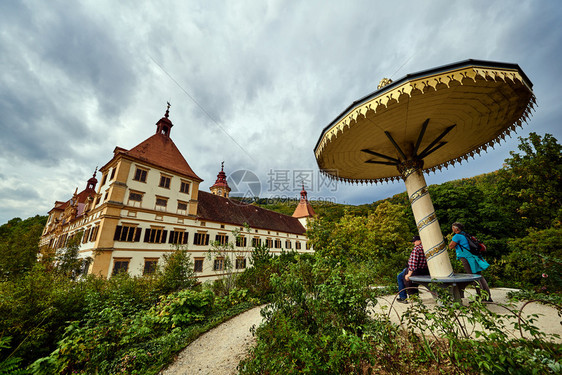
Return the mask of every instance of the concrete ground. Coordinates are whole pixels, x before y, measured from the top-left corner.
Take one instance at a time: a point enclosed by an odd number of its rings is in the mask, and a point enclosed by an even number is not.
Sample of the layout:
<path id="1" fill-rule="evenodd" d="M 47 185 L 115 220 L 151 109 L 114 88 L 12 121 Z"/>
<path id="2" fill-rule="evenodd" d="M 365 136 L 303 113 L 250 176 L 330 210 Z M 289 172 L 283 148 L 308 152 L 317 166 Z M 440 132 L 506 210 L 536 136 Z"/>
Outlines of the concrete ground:
<path id="1" fill-rule="evenodd" d="M 517 289 L 501 288 L 492 288 L 491 292 L 494 302 L 485 304 L 486 308 L 490 311 L 504 316 L 506 321 L 506 331 L 515 338 L 519 338 L 522 336 L 520 331 L 514 328 L 512 323 L 507 323 L 510 316 L 514 316 L 521 311 L 521 317 L 525 319 L 531 317 L 534 313 L 538 316 L 533 324 L 543 333 L 548 335 L 555 334 L 560 337 L 550 337 L 549 341 L 562 343 L 562 319 L 555 307 L 551 305 L 545 305 L 533 302 L 525 305 L 525 302 L 519 302 L 509 306 L 504 306 L 510 303 L 507 298 L 507 293 Z M 404 304 L 394 300 L 398 295 L 389 295 L 378 298 L 378 302 L 372 309 L 372 314 L 383 314 L 388 315 L 393 323 L 400 324 L 401 317 L 406 310 L 414 307 L 412 302 Z M 420 287 L 420 297 L 423 303 L 430 309 L 438 309 L 440 306 L 440 302 L 434 299 L 427 289 Z M 474 338 L 474 331 L 483 329 L 480 327 L 472 325 L 465 320 L 460 319 L 467 330 Z M 465 291 L 465 297 L 462 301 L 465 306 L 469 303 L 468 296 L 475 296 L 475 289 L 468 287 Z M 530 338 L 531 335 L 527 332 L 523 332 L 523 337 Z M 517 322 L 517 318 L 508 321 Z M 510 312 L 507 307 L 516 313 Z M 405 321 L 401 324 L 406 327 Z"/>

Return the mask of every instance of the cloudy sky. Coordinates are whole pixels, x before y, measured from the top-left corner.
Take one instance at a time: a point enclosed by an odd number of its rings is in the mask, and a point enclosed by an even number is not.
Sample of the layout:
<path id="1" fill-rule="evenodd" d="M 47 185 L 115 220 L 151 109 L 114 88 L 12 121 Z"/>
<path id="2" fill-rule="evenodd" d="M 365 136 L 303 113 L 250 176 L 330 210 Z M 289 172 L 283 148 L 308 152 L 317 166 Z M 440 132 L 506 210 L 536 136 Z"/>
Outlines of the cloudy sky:
<path id="1" fill-rule="evenodd" d="M 475 160 L 426 177 L 430 185 L 499 169 L 518 143 L 517 136 L 527 136 L 529 132 L 549 133 L 562 140 L 561 70 L 562 62 L 562 6 L 556 0 L 502 1 L 227 1 L 29 1 L 7 0 L 0 2 L 0 225 L 12 218 L 46 214 L 57 200 L 68 200 L 76 187 L 82 190 L 95 169 L 109 161 L 116 145 L 130 149 L 154 133 L 156 121 L 164 115 L 167 100 L 171 102 L 170 117 L 174 124 L 171 136 L 194 171 L 205 180 L 200 187 L 207 190 L 214 182 L 223 160 L 228 175 L 244 169 L 253 172 L 261 182 L 261 195 L 298 196 L 299 184 L 294 177 L 305 174 L 314 178 L 314 186 L 309 186 L 309 197 L 353 204 L 369 203 L 405 190 L 403 183 L 364 186 L 332 185 L 321 187 L 313 149 L 323 128 L 355 100 L 374 91 L 382 76 L 397 80 L 404 75 L 470 58 L 519 64 L 533 83 L 539 106 L 531 121 L 511 139 Z"/>

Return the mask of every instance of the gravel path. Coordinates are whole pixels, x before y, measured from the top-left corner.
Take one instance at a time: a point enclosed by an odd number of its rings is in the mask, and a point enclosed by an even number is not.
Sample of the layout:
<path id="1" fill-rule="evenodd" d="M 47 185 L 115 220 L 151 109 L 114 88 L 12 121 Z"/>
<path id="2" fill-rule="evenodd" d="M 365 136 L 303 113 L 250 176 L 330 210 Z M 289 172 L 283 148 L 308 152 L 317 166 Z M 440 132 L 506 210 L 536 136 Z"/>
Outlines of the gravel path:
<path id="1" fill-rule="evenodd" d="M 231 375 L 237 373 L 236 366 L 247 355 L 248 350 L 255 341 L 250 331 L 253 325 L 258 325 L 263 321 L 260 313 L 261 307 L 256 307 L 231 319 L 202 335 L 179 354 L 175 362 L 159 374 L 164 375 Z"/>

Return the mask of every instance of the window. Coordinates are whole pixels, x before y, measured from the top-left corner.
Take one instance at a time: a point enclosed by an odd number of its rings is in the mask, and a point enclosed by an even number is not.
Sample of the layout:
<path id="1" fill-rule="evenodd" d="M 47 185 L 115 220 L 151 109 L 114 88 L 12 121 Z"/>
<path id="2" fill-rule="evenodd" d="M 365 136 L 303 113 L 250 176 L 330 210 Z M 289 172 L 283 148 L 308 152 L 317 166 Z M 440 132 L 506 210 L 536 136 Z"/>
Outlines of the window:
<path id="1" fill-rule="evenodd" d="M 82 243 L 84 243 L 88 242 L 89 238 L 89 233 L 90 235 L 91 228 L 87 228 L 85 232 L 84 233 L 82 240 Z"/>
<path id="2" fill-rule="evenodd" d="M 65 247 L 67 243 L 68 238 L 68 234 L 64 234 L 61 238 L 59 247 Z"/>
<path id="3" fill-rule="evenodd" d="M 143 197 L 143 193 L 139 192 L 132 191 L 129 193 L 128 204 L 129 206 L 140 207 L 141 207 Z"/>
<path id="4" fill-rule="evenodd" d="M 236 259 L 236 261 L 235 265 L 236 269 L 245 269 L 246 267 L 246 258 L 240 257 Z"/>
<path id="5" fill-rule="evenodd" d="M 272 247 L 273 249 L 273 240 L 268 238 L 267 240 L 266 238 L 266 247 L 271 249 Z"/>
<path id="6" fill-rule="evenodd" d="M 178 201 L 177 206 L 177 213 L 179 214 L 186 215 L 187 213 L 187 204 L 186 202 Z"/>
<path id="7" fill-rule="evenodd" d="M 184 193 L 189 194 L 189 191 L 190 183 L 183 181 L 181 181 L 180 190 L 180 192 Z"/>
<path id="8" fill-rule="evenodd" d="M 194 272 L 203 272 L 203 266 L 204 258 L 194 258 Z"/>
<path id="9" fill-rule="evenodd" d="M 276 239 L 275 242 L 275 248 L 279 248 L 277 249 L 281 248 L 281 241 L 280 239 Z"/>
<path id="10" fill-rule="evenodd" d="M 168 199 L 163 197 L 156 197 L 155 209 L 159 211 L 166 211 L 167 203 Z"/>
<path id="11" fill-rule="evenodd" d="M 246 247 L 247 245 L 247 238 L 244 236 L 240 236 L 236 237 L 236 246 L 239 247 Z"/>
<path id="12" fill-rule="evenodd" d="M 291 242 L 290 240 L 286 240 L 285 247 L 287 249 L 291 249 Z"/>
<path id="13" fill-rule="evenodd" d="M 151 228 L 147 228 L 145 231 L 144 242 L 151 243 L 164 243 L 166 242 L 167 234 L 167 230 Z"/>
<path id="14" fill-rule="evenodd" d="M 252 238 L 252 247 L 257 247 L 261 246 L 261 239 L 259 238 Z"/>
<path id="15" fill-rule="evenodd" d="M 196 245 L 208 245 L 209 243 L 209 234 L 205 233 L 195 233 L 194 237 L 194 241 L 193 244 Z"/>
<path id="16" fill-rule="evenodd" d="M 307 249 L 305 250 L 310 250 L 311 248 L 311 246 L 309 242 L 307 240 L 306 244 L 305 248 Z"/>
<path id="17" fill-rule="evenodd" d="M 104 174 L 102 178 L 102 181 L 100 186 L 101 186 L 105 185 L 107 178 L 107 174 Z"/>
<path id="18" fill-rule="evenodd" d="M 169 189 L 170 185 L 171 178 L 167 176 L 162 175 L 160 179 L 160 183 L 159 186 L 165 188 Z"/>
<path id="19" fill-rule="evenodd" d="M 228 244 L 228 235 L 221 234 L 217 234 L 215 238 L 215 241 L 219 243 L 220 245 L 224 245 Z"/>
<path id="20" fill-rule="evenodd" d="M 80 268 L 78 272 L 79 275 L 85 275 L 87 274 L 91 264 L 91 260 L 85 260 Z"/>
<path id="21" fill-rule="evenodd" d="M 103 197 L 104 202 L 107 200 L 108 196 L 108 191 L 106 191 L 104 195 L 104 199 Z"/>
<path id="22" fill-rule="evenodd" d="M 117 225 L 115 230 L 114 239 L 115 241 L 136 242 L 140 241 L 140 237 L 142 229 L 138 227 L 134 226 L 129 226 L 125 225 L 121 226 Z"/>
<path id="23" fill-rule="evenodd" d="M 156 271 L 157 267 L 158 259 L 156 258 L 145 258 L 144 268 L 143 273 L 143 275 L 147 275 L 152 274 Z"/>
<path id="24" fill-rule="evenodd" d="M 111 173 L 110 180 L 113 180 L 115 176 L 116 170 L 116 168 L 113 168 Z"/>
<path id="25" fill-rule="evenodd" d="M 130 260 L 114 260 L 114 265 L 112 275 L 116 275 L 119 273 L 128 271 L 129 261 Z"/>
<path id="26" fill-rule="evenodd" d="M 224 258 L 216 258 L 214 261 L 213 270 L 216 271 L 223 271 L 224 269 Z"/>
<path id="27" fill-rule="evenodd" d="M 295 244 L 295 248 L 296 250 L 300 250 L 301 248 L 301 243 L 300 241 L 296 241 Z"/>
<path id="28" fill-rule="evenodd" d="M 92 230 L 90 233 L 90 236 L 89 241 L 95 241 L 97 238 L 98 231 L 99 229 L 99 225 L 96 225 Z"/>
<path id="29" fill-rule="evenodd" d="M 100 203 L 101 199 L 101 196 L 97 196 L 95 204 L 96 206 Z"/>
<path id="30" fill-rule="evenodd" d="M 132 179 L 134 180 L 142 182 L 146 182 L 147 174 L 147 170 L 142 169 L 137 167 L 134 178 Z"/>
<path id="31" fill-rule="evenodd" d="M 171 231 L 170 234 L 169 239 L 169 243 L 174 244 L 187 244 L 188 238 L 188 232 L 182 231 Z"/>

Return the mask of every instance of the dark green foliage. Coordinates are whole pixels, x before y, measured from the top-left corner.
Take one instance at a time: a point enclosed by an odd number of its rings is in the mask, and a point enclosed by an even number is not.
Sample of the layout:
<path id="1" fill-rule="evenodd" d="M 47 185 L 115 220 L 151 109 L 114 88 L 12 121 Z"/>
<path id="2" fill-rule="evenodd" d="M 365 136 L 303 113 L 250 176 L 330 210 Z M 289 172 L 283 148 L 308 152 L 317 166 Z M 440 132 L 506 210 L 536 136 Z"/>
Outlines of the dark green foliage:
<path id="1" fill-rule="evenodd" d="M 439 308 L 431 309 L 419 302 L 402 315 L 402 324 L 406 331 L 390 322 L 387 314 L 372 316 L 368 314 L 368 305 L 376 303 L 377 292 L 369 287 L 369 280 L 352 268 L 322 269 L 300 261 L 289 266 L 286 273 L 272 276 L 274 291 L 272 302 L 262 313 L 267 321 L 256 330 L 257 342 L 249 358 L 239 363 L 240 374 L 337 374 L 404 373 L 421 374 L 432 373 L 495 374 L 499 373 L 528 374 L 558 373 L 562 368 L 559 358 L 562 354 L 562 346 L 549 343 L 554 337 L 547 337 L 534 327 L 534 317 L 521 321 L 514 306 L 505 306 L 510 313 L 500 315 L 491 311 L 478 299 L 467 307 L 452 301 L 447 293 L 440 296 L 442 302 Z M 518 339 L 507 333 L 509 327 L 515 324 L 522 329 L 527 339 Z M 536 299 L 542 296 L 532 295 Z"/>
<path id="2" fill-rule="evenodd" d="M 301 259 L 312 262 L 313 256 L 305 254 L 300 254 L 295 251 L 282 251 L 280 255 L 275 256 L 271 254 L 269 249 L 264 245 L 252 249 L 249 261 L 252 267 L 246 269 L 237 279 L 237 287 L 248 290 L 252 296 L 264 301 L 268 300 L 269 296 L 273 290 L 271 283 L 271 276 L 275 274 L 283 274 L 289 265 L 295 263 Z"/>
<path id="3" fill-rule="evenodd" d="M 177 352 L 203 332 L 245 309 L 253 306 L 245 291 L 232 291 L 231 295 L 217 300 L 210 290 L 197 291 L 186 289 L 161 297 L 158 302 L 149 307 L 139 306 L 133 311 L 123 305 L 108 303 L 103 308 L 95 303 L 85 308 L 88 312 L 84 319 L 71 322 L 66 328 L 63 337 L 59 342 L 56 349 L 47 357 L 41 358 L 30 366 L 34 374 L 73 373 L 90 374 L 94 373 L 105 374 L 125 373 L 156 374 L 171 358 Z"/>
<path id="4" fill-rule="evenodd" d="M 346 374 L 358 372 L 363 364 L 370 362 L 371 346 L 368 341 L 361 338 L 368 323 L 367 307 L 374 295 L 364 277 L 356 273 L 346 273 L 343 268 L 328 270 L 314 268 L 308 261 L 298 260 L 295 264 L 290 264 L 285 274 L 272 276 L 274 292 L 272 303 L 262 312 L 268 323 L 257 330 L 258 344 L 253 351 L 253 358 L 242 362 L 240 366 L 242 374 L 312 373 L 317 374 Z"/>
<path id="5" fill-rule="evenodd" d="M 159 284 L 159 289 L 161 293 L 167 293 L 180 290 L 185 288 L 189 288 L 194 286 L 196 282 L 194 275 L 193 266 L 189 252 L 185 249 L 178 247 L 176 250 L 163 256 L 164 260 L 163 268 L 158 272 L 159 276 L 158 280 Z"/>
<path id="6" fill-rule="evenodd" d="M 23 220 L 19 218 L 15 218 L 0 227 L 0 279 L 12 278 L 23 274 L 31 269 L 37 260 L 39 240 L 46 222 L 47 216 L 37 216 Z"/>
<path id="7" fill-rule="evenodd" d="M 544 229 L 554 225 L 560 225 L 562 218 L 562 147 L 552 135 L 547 134 L 543 137 L 531 132 L 528 138 L 519 138 L 521 142 L 518 147 L 523 153 L 510 152 L 512 158 L 506 159 L 506 166 L 498 172 L 498 178 L 493 197 L 494 204 L 501 208 L 501 213 L 512 220 L 512 225 L 508 226 L 509 230 L 520 233 L 531 227 L 538 229 Z"/>
<path id="8" fill-rule="evenodd" d="M 496 276 L 498 283 L 506 286 L 529 289 L 536 289 L 543 292 L 560 293 L 562 289 L 562 228 L 558 227 L 538 231 L 532 230 L 524 238 L 513 239 L 508 242 L 509 253 L 499 261 L 492 265 L 491 273 Z"/>

